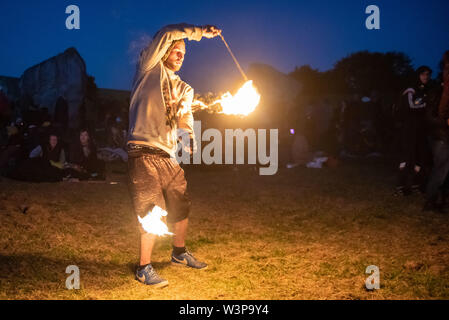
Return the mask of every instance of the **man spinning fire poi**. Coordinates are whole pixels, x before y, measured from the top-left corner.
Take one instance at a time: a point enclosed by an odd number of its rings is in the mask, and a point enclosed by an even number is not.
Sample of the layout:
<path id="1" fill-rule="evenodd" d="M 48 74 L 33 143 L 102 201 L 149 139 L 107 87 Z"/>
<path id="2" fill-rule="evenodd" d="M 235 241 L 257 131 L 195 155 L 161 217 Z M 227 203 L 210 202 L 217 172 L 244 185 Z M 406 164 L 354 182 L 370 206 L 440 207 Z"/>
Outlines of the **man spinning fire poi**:
<path id="1" fill-rule="evenodd" d="M 221 35 L 221 30 L 213 26 L 200 27 L 186 24 L 166 26 L 156 33 L 151 43 L 141 52 L 133 85 L 129 113 L 128 159 L 129 187 L 135 211 L 139 217 L 139 221 L 156 208 L 160 212 L 161 208 L 167 211 L 167 221 L 174 224 L 173 250 L 171 256 L 171 264 L 200 269 L 206 268 L 207 264 L 196 259 L 185 247 L 185 242 L 190 206 L 190 201 L 186 193 L 187 183 L 182 169 L 176 161 L 175 156 L 179 134 L 189 135 L 190 141 L 194 141 L 193 122 L 191 107 L 194 95 L 193 89 L 175 74 L 181 68 L 185 53 L 185 39 L 200 41 L 202 37 L 211 38 Z M 146 232 L 141 224 L 140 265 L 136 272 L 136 279 L 145 284 L 160 287 L 169 283 L 157 274 L 151 264 L 151 255 L 157 234 Z"/>

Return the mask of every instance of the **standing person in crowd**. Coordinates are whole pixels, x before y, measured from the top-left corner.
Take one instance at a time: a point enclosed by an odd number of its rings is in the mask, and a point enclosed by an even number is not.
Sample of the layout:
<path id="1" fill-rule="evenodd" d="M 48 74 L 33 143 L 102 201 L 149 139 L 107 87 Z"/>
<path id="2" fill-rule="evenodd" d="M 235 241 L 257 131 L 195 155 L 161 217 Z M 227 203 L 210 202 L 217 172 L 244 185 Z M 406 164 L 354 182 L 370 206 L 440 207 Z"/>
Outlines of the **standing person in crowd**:
<path id="1" fill-rule="evenodd" d="M 398 177 L 398 183 L 396 189 L 396 194 L 401 195 L 409 195 L 414 191 L 423 190 L 425 182 L 425 167 L 429 160 L 429 151 L 427 141 L 426 111 L 429 103 L 429 90 L 432 71 L 428 66 L 421 66 L 416 70 L 417 78 L 416 84 L 408 88 L 402 93 L 401 110 L 402 129 L 400 133 L 401 145 L 401 150 Z"/>
<path id="2" fill-rule="evenodd" d="M 448 183 L 449 163 L 449 50 L 444 54 L 442 63 L 443 71 L 443 82 L 436 88 L 431 96 L 431 107 L 428 113 L 429 138 L 432 149 L 433 159 L 433 166 L 427 187 L 426 202 L 423 209 L 425 211 L 434 211 L 444 213 L 444 207 L 449 191 L 447 187 Z M 441 203 L 439 200 L 441 195 Z"/>
<path id="3" fill-rule="evenodd" d="M 442 72 L 441 77 L 442 75 L 442 81 L 440 89 L 441 94 L 441 98 L 440 98 L 438 110 L 440 117 L 447 119 L 449 118 L 449 51 L 446 51 L 443 57 L 441 64 Z"/>
<path id="4" fill-rule="evenodd" d="M 70 149 L 69 160 L 69 167 L 70 177 L 82 180 L 94 179 L 103 180 L 105 179 L 105 163 L 97 158 L 97 150 L 96 146 L 92 140 L 87 129 L 81 129 L 80 132 L 79 137 L 75 143 L 73 143 Z"/>
<path id="5" fill-rule="evenodd" d="M 358 94 L 354 94 L 350 99 L 342 101 L 342 118 L 343 140 L 343 155 L 354 155 L 358 153 L 361 138 L 360 135 L 361 108 L 360 103 L 360 97 Z"/>

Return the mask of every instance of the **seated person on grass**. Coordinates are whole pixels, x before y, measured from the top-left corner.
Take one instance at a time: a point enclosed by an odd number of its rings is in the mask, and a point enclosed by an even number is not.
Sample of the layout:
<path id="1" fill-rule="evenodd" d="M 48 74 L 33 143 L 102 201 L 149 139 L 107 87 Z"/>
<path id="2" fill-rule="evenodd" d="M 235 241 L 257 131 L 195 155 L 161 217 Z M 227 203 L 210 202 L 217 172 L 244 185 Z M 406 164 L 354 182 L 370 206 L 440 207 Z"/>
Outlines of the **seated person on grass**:
<path id="1" fill-rule="evenodd" d="M 80 132 L 79 138 L 76 142 L 72 144 L 70 149 L 68 170 L 70 174 L 71 178 L 76 178 L 80 180 L 105 180 L 105 162 L 97 158 L 97 149 L 89 134 L 88 129 L 81 129 Z"/>
<path id="2" fill-rule="evenodd" d="M 30 152 L 29 159 L 24 161 L 11 173 L 10 177 L 17 180 L 35 182 L 53 182 L 62 181 L 64 174 L 65 153 L 59 140 L 57 134 L 51 133 L 46 143 L 39 145 Z"/>

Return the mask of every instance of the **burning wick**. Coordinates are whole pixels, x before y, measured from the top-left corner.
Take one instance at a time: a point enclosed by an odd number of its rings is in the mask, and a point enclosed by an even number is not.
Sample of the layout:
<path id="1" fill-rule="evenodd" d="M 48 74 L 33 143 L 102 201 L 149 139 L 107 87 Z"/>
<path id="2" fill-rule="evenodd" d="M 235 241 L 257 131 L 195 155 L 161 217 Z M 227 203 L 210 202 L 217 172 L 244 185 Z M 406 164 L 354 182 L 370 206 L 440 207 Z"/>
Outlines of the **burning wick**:
<path id="1" fill-rule="evenodd" d="M 167 216 L 167 212 L 161 208 L 156 205 L 144 218 L 138 217 L 139 222 L 141 223 L 142 227 L 147 233 L 154 234 L 160 236 L 169 235 L 173 235 L 173 233 L 169 232 L 166 224 L 162 221 L 162 217 Z"/>
<path id="2" fill-rule="evenodd" d="M 290 129 L 290 132 L 293 136 L 295 134 L 295 130 L 294 129 Z"/>
<path id="3" fill-rule="evenodd" d="M 229 92 L 225 93 L 219 99 L 214 101 L 211 105 L 208 105 L 203 102 L 199 100 L 194 100 L 193 104 L 195 107 L 191 108 L 193 112 L 206 109 L 211 110 L 215 109 L 214 112 L 229 115 L 247 116 L 255 110 L 258 105 L 260 101 L 260 95 L 257 91 L 253 84 L 252 80 L 249 80 L 239 89 L 235 95 L 233 95 Z M 214 108 L 215 105 L 220 105 L 222 108 Z"/>
<path id="4" fill-rule="evenodd" d="M 220 34 L 221 39 L 225 45 L 228 51 L 245 81 L 244 85 L 240 88 L 234 96 L 228 92 L 221 96 L 221 98 L 210 105 L 208 105 L 199 100 L 193 100 L 193 106 L 195 106 L 192 110 L 193 112 L 206 109 L 211 110 L 211 106 L 220 104 L 222 109 L 217 112 L 229 115 L 247 116 L 255 110 L 260 101 L 260 95 L 253 85 L 253 81 L 249 80 L 236 58 L 222 34 Z"/>
<path id="5" fill-rule="evenodd" d="M 230 115 L 247 115 L 253 112 L 256 108 L 260 100 L 260 96 L 253 85 L 253 81 L 249 80 L 240 88 L 234 96 L 228 92 L 224 94 L 221 98 L 214 103 L 220 103 L 223 109 L 222 113 Z"/>

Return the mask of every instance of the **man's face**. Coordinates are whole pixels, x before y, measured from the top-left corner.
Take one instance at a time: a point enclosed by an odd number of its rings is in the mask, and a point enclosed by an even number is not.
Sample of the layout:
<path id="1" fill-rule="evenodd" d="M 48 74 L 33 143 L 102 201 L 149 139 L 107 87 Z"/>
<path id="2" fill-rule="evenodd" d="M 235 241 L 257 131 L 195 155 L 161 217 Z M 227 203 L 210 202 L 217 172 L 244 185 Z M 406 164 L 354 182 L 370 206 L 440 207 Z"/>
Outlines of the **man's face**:
<path id="1" fill-rule="evenodd" d="M 427 84 L 430 78 L 430 73 L 427 71 L 420 73 L 420 80 L 423 84 Z"/>
<path id="2" fill-rule="evenodd" d="M 51 147 L 52 148 L 53 148 L 57 145 L 58 141 L 58 140 L 57 136 L 55 136 L 51 135 L 49 138 L 49 143 Z"/>
<path id="3" fill-rule="evenodd" d="M 168 57 L 164 62 L 165 66 L 175 72 L 179 71 L 180 70 L 184 60 L 185 52 L 185 44 L 182 42 L 178 42 L 173 48 Z"/>

